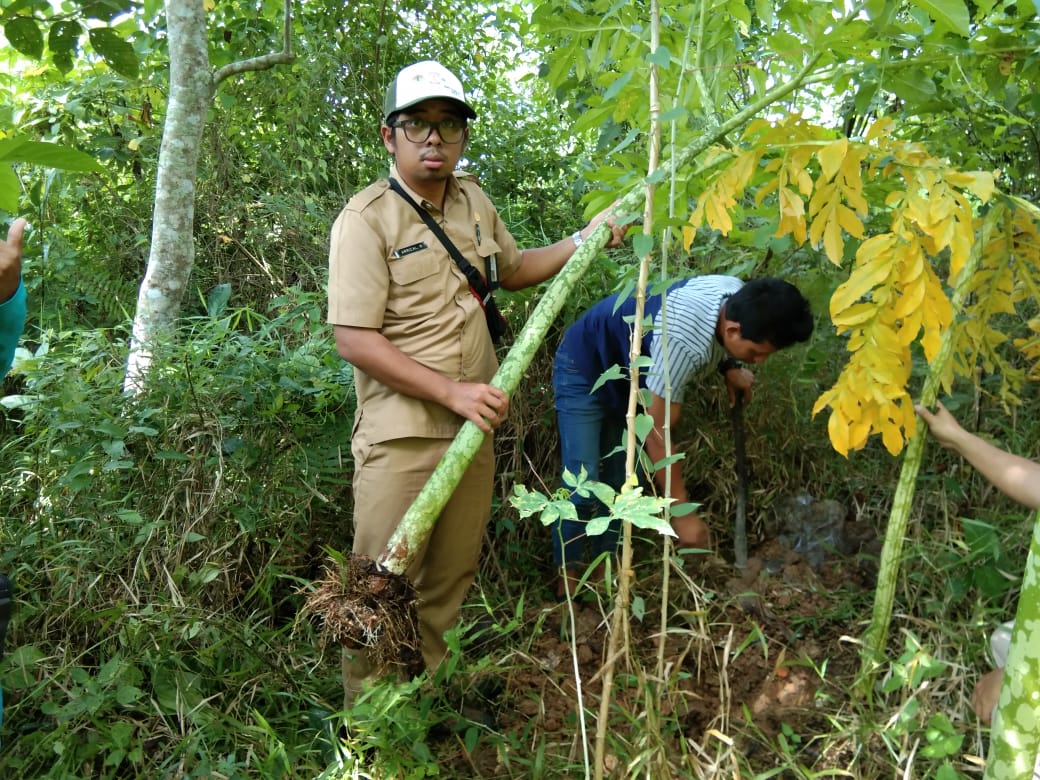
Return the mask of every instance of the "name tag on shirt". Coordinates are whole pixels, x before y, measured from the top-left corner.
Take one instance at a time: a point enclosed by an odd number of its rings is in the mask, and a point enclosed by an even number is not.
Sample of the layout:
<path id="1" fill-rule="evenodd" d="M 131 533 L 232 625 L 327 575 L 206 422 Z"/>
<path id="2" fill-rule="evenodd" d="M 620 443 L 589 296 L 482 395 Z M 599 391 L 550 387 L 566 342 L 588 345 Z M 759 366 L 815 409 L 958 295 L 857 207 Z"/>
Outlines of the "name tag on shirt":
<path id="1" fill-rule="evenodd" d="M 395 250 L 391 255 L 395 259 L 399 259 L 427 248 L 427 245 L 424 241 Z"/>

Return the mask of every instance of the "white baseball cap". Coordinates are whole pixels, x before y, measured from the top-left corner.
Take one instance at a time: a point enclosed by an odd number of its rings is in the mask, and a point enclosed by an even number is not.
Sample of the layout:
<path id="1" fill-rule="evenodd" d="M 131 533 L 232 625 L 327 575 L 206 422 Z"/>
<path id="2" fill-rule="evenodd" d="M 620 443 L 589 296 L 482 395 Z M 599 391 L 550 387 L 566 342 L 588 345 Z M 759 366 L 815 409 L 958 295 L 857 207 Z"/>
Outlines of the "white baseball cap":
<path id="1" fill-rule="evenodd" d="M 450 71 L 438 62 L 428 60 L 414 63 L 402 69 L 396 76 L 387 89 L 384 108 L 384 118 L 417 104 L 425 100 L 439 98 L 451 100 L 460 104 L 467 118 L 476 118 L 476 113 L 468 103 L 460 80 Z"/>

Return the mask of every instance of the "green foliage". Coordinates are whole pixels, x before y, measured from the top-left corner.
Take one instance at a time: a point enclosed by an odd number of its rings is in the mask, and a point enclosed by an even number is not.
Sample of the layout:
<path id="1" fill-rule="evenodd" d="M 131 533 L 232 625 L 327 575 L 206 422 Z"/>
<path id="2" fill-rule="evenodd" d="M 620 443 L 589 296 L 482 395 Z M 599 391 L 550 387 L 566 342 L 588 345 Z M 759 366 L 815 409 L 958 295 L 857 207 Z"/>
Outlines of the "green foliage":
<path id="1" fill-rule="evenodd" d="M 96 160 L 89 156 L 75 150 L 53 144 L 31 141 L 16 136 L 8 138 L 0 138 L 0 209 L 10 212 L 16 212 L 19 204 L 19 193 L 18 180 L 11 163 L 27 163 L 66 170 L 84 172 L 97 172 L 103 170 Z"/>
<path id="2" fill-rule="evenodd" d="M 889 670 L 880 687 L 884 694 L 898 694 L 899 700 L 898 707 L 883 734 L 885 744 L 894 755 L 904 754 L 909 741 L 920 741 L 920 755 L 935 762 L 930 769 L 919 768 L 920 776 L 948 780 L 962 777 L 949 761 L 960 753 L 965 738 L 944 712 L 928 712 L 923 692 L 931 684 L 950 673 L 948 665 L 931 654 L 913 633 L 907 631 L 904 642 L 904 652 L 890 664 Z"/>
<path id="3" fill-rule="evenodd" d="M 608 515 L 592 518 L 587 524 L 586 533 L 591 536 L 602 535 L 611 524 L 623 521 L 632 523 L 635 527 L 674 536 L 674 532 L 663 516 L 663 511 L 673 500 L 644 494 L 641 487 L 627 487 L 618 492 L 604 483 L 588 479 L 584 467 L 578 476 L 564 470 L 564 483 L 573 489 L 573 493 L 586 498 L 593 494 L 608 510 Z M 548 527 L 559 519 L 576 520 L 578 515 L 568 497 L 550 497 L 534 491 L 529 491 L 524 485 L 516 484 L 511 502 L 523 519 L 537 514 L 541 523 Z"/>
<path id="4" fill-rule="evenodd" d="M 109 26 L 96 26 L 98 20 L 110 25 L 116 17 L 132 12 L 134 4 L 129 0 L 102 0 L 78 3 L 75 12 L 56 14 L 52 4 L 43 0 L 26 0 L 22 2 L 9 2 L 0 7 L 0 24 L 9 43 L 18 52 L 34 60 L 44 59 L 45 49 L 53 65 L 63 74 L 71 71 L 81 48 L 81 40 L 85 34 L 94 53 L 116 72 L 130 79 L 137 78 L 139 71 L 139 62 L 134 48 L 116 28 Z"/>
<path id="5" fill-rule="evenodd" d="M 934 604 L 934 609 L 941 613 L 953 607 L 964 607 L 969 600 L 980 597 L 987 602 L 999 604 L 1016 585 L 1018 580 L 1017 572 L 1021 566 L 1018 554 L 1012 557 L 1002 543 L 1000 530 L 989 522 L 965 518 L 961 521 L 963 529 L 963 538 L 958 540 L 955 546 L 941 552 L 936 561 L 938 571 L 929 571 L 930 576 L 942 576 L 948 579 L 948 591 L 944 600 Z"/>
<path id="6" fill-rule="evenodd" d="M 260 768 L 266 777 L 320 767 L 314 733 L 299 732 L 297 723 L 309 697 L 321 702 L 320 676 L 303 688 L 301 667 L 315 662 L 316 636 L 292 619 L 299 605 L 298 585 L 312 576 L 318 548 L 342 543 L 340 496 L 352 407 L 349 370 L 332 351 L 329 332 L 320 326 L 320 298 L 291 291 L 263 314 L 247 310 L 222 311 L 215 296 L 212 314 L 187 320 L 182 338 L 158 352 L 157 403 L 125 404 L 119 389 L 125 345 L 111 333 L 52 333 L 38 354 L 18 363 L 21 394 L 5 399 L 20 436 L 4 443 L 2 495 L 6 513 L 0 541 L 0 566 L 16 583 L 18 606 L 2 668 L 6 697 L 4 769 L 23 776 L 153 776 L 182 761 L 197 778 L 228 771 L 237 778 Z M 156 737 L 170 747 L 156 752 Z M 325 690 L 339 690 L 333 678 Z"/>

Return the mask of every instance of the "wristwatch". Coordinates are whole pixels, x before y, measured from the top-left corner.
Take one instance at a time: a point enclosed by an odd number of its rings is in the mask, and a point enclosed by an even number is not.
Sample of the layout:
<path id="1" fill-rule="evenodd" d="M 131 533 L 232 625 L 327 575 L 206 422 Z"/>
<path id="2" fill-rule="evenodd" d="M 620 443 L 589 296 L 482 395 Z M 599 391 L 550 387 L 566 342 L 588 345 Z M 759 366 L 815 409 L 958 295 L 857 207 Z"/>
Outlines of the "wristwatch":
<path id="1" fill-rule="evenodd" d="M 584 243 L 584 239 L 583 239 L 579 230 L 574 232 L 571 237 L 575 247 L 576 248 L 580 247 Z"/>
<path id="2" fill-rule="evenodd" d="M 728 356 L 719 362 L 717 369 L 719 374 L 725 376 L 729 370 L 743 368 L 743 363 L 742 363 L 734 358 Z"/>

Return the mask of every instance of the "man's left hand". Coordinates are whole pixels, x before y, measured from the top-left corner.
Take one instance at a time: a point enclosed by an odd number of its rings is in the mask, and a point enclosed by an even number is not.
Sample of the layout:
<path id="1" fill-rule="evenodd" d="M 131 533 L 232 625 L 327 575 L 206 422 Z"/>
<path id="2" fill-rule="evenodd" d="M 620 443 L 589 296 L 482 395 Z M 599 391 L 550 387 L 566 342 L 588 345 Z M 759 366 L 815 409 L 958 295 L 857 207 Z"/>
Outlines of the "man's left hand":
<path id="1" fill-rule="evenodd" d="M 745 367 L 731 369 L 725 373 L 725 377 L 729 399 L 729 407 L 734 408 L 736 401 L 736 397 L 738 392 L 742 395 L 744 404 L 748 404 L 751 400 L 752 396 L 752 386 L 755 380 L 754 374 Z"/>
<path id="2" fill-rule="evenodd" d="M 628 225 L 619 225 L 616 221 L 616 216 L 611 215 L 611 211 L 618 205 L 619 201 L 616 201 L 600 212 L 591 219 L 585 229 L 580 232 L 583 238 L 587 238 L 599 224 L 605 220 L 610 228 L 611 232 L 611 236 L 605 245 L 606 248 L 614 248 L 622 244 L 628 229 Z"/>

